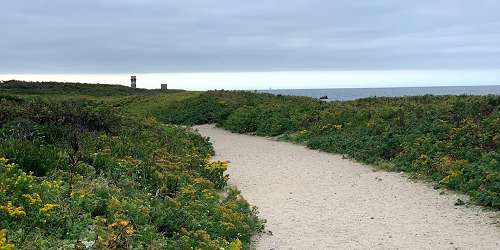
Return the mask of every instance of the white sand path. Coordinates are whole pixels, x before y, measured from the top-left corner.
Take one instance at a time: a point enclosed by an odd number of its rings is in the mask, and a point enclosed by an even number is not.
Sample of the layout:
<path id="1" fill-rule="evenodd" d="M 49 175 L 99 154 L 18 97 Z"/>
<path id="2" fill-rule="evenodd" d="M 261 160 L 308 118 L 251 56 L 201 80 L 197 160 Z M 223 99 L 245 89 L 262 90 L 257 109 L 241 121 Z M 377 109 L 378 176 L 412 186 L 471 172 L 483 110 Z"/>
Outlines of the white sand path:
<path id="1" fill-rule="evenodd" d="M 458 196 L 454 194 L 440 194 L 428 184 L 412 181 L 398 173 L 375 171 L 370 167 L 344 159 L 340 156 L 308 149 L 302 146 L 259 137 L 235 134 L 208 125 L 196 127 L 202 135 L 210 137 L 216 151 L 216 159 L 230 160 L 230 182 L 241 190 L 244 197 L 260 210 L 260 217 L 267 220 L 266 229 L 272 231 L 258 237 L 255 243 L 256 249 L 441 249 L 500 249 L 500 240 L 499 213 L 484 210 L 478 207 L 454 206 Z"/>

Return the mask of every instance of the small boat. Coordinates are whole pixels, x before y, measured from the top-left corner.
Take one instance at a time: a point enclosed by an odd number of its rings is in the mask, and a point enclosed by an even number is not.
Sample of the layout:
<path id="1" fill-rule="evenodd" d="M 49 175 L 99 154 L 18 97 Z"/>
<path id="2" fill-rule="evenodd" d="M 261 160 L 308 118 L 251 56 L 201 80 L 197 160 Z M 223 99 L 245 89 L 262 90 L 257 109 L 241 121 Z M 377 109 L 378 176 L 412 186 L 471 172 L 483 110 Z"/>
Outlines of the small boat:
<path id="1" fill-rule="evenodd" d="M 326 96 L 322 96 L 318 99 L 322 100 L 324 100 L 328 99 L 328 96 L 324 95 Z"/>

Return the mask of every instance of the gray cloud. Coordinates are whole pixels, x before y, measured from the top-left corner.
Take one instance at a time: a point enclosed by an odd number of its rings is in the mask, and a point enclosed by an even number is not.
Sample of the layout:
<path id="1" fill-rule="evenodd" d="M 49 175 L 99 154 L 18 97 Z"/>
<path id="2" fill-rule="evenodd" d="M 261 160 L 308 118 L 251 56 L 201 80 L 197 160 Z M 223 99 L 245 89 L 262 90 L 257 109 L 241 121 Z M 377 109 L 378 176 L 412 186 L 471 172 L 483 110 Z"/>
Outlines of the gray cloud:
<path id="1" fill-rule="evenodd" d="M 241 71 L 304 70 L 359 70 L 494 68 L 500 66 L 500 2 L 493 0 L 472 1 L 468 0 L 430 0 L 412 1 L 390 0 L 265 0 L 243 1 L 219 0 L 94 0 L 80 1 L 56 0 L 18 0 L 4 2 L 0 22 L 2 37 L 0 41 L 0 73 L 50 73 L 151 72 Z"/>

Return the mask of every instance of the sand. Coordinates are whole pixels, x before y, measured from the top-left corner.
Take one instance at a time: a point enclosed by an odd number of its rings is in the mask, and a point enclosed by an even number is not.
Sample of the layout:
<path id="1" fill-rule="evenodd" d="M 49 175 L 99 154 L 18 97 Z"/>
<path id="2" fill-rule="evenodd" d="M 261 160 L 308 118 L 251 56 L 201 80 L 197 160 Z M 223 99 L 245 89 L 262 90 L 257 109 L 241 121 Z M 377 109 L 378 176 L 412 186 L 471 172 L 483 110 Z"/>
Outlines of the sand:
<path id="1" fill-rule="evenodd" d="M 258 207 L 261 218 L 267 220 L 266 229 L 270 231 L 257 237 L 254 243 L 256 249 L 442 249 L 500 249 L 500 217 L 498 212 L 494 212 L 475 206 L 458 206 L 454 205 L 460 196 L 448 191 L 444 194 L 439 190 L 434 190 L 430 184 L 411 180 L 402 174 L 374 170 L 373 168 L 345 159 L 340 156 L 308 149 L 303 146 L 259 137 L 235 134 L 208 125 L 194 127 L 203 135 L 210 137 L 216 151 L 216 159 L 230 160 L 230 184 L 238 187 L 249 203 Z"/>

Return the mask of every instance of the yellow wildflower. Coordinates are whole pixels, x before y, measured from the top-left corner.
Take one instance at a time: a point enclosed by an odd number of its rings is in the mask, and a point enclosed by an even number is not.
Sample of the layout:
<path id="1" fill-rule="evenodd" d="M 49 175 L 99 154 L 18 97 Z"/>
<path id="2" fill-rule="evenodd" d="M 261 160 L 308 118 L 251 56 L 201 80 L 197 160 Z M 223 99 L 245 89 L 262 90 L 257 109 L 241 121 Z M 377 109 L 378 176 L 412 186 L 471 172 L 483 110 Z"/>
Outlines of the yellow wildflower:
<path id="1" fill-rule="evenodd" d="M 121 220 L 117 223 L 120 225 L 124 227 L 128 226 L 129 222 L 126 220 Z"/>
<path id="2" fill-rule="evenodd" d="M 430 160 L 429 156 L 425 155 L 426 154 L 421 154 L 419 158 L 420 163 L 424 165 L 429 163 L 430 161 Z"/>
<path id="3" fill-rule="evenodd" d="M 5 250 L 12 250 L 14 249 L 14 245 L 13 244 L 9 244 L 7 240 L 7 230 L 3 229 L 1 230 L 0 231 L 0 249 Z"/>
<path id="4" fill-rule="evenodd" d="M 12 217 L 21 217 L 26 215 L 26 212 L 25 212 L 23 207 L 17 207 L 13 205 L 11 201 L 8 201 L 6 205 L 2 206 L 0 206 L 0 211 L 4 211 L 7 214 Z"/>
<path id="5" fill-rule="evenodd" d="M 114 228 L 118 227 L 118 229 L 121 233 L 118 235 L 124 235 L 129 237 L 134 235 L 135 231 L 133 227 L 133 225 L 131 225 L 129 221 L 125 220 L 119 220 L 109 225 L 110 228 Z"/>
<path id="6" fill-rule="evenodd" d="M 27 215 L 26 214 L 26 212 L 25 212 L 23 207 L 16 207 L 13 212 L 13 214 L 15 217 L 19 217 Z"/>
<path id="7" fill-rule="evenodd" d="M 40 195 L 36 193 L 32 194 L 24 194 L 22 195 L 26 200 L 28 203 L 32 205 L 41 204 L 42 202 Z"/>
<path id="8" fill-rule="evenodd" d="M 8 160 L 6 158 L 0 157 L 0 166 L 4 167 L 7 171 L 12 170 L 14 167 L 15 169 L 15 164 L 11 163 L 12 164 L 7 164 Z"/>
<path id="9" fill-rule="evenodd" d="M 230 250 L 239 250 L 243 249 L 242 242 L 238 239 L 237 239 L 231 243 L 230 246 Z"/>
<path id="10" fill-rule="evenodd" d="M 58 207 L 58 205 L 56 204 L 52 204 L 48 203 L 43 206 L 43 207 L 39 209 L 40 212 L 45 213 L 50 213 L 51 211 L 52 210 Z"/>
<path id="11" fill-rule="evenodd" d="M 127 227 L 127 230 L 126 228 L 125 232 L 127 236 L 132 236 L 135 232 L 136 231 L 132 228 L 134 227 Z"/>
<path id="12" fill-rule="evenodd" d="M 115 222 L 110 225 L 110 227 L 114 227 L 118 226 L 125 227 L 129 225 L 129 221 L 125 220 L 119 220 Z"/>

